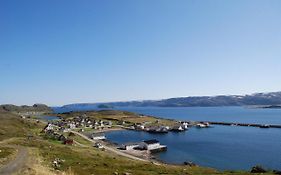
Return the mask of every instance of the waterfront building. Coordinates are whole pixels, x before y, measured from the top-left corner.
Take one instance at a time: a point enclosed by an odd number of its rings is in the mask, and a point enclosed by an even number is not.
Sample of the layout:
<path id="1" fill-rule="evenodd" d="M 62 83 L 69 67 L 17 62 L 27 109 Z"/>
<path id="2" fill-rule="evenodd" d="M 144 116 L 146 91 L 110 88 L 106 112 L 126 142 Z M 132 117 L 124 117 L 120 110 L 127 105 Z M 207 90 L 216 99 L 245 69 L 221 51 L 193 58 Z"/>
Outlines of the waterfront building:
<path id="1" fill-rule="evenodd" d="M 92 139 L 95 140 L 105 140 L 106 138 L 104 133 L 93 133 L 91 136 Z"/>

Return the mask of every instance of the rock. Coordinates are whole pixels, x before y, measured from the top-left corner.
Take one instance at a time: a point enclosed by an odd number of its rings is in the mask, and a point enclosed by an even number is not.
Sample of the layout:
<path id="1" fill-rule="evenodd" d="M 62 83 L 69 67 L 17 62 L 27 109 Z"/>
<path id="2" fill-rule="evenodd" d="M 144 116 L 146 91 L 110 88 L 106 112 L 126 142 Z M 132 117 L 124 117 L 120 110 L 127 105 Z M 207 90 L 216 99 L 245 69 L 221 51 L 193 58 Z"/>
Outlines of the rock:
<path id="1" fill-rule="evenodd" d="M 281 175 L 281 171 L 277 170 L 273 170 L 273 173 L 279 175 Z"/>
<path id="2" fill-rule="evenodd" d="M 118 172 L 114 172 L 114 175 L 118 175 L 119 173 Z"/>
<path id="3" fill-rule="evenodd" d="M 253 167 L 252 166 L 251 173 L 266 173 L 267 171 L 262 167 L 258 165 Z"/>
<path id="4" fill-rule="evenodd" d="M 124 175 L 131 175 L 131 173 L 125 172 Z"/>
<path id="5" fill-rule="evenodd" d="M 196 164 L 190 161 L 186 162 L 184 162 L 184 166 L 185 165 L 192 167 L 197 166 Z"/>

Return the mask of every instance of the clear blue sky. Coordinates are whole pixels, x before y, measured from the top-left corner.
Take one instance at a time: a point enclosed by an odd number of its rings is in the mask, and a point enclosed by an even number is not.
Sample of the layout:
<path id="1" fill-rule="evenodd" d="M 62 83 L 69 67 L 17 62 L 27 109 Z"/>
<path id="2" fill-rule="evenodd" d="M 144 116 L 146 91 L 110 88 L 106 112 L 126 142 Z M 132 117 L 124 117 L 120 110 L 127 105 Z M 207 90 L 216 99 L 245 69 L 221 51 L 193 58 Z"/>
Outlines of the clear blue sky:
<path id="1" fill-rule="evenodd" d="M 159 99 L 171 97 L 201 95 L 234 94 L 243 94 L 257 92 L 280 91 L 281 85 L 281 0 L 275 0 L 141 0 L 4 0 L 0 0 L 0 7 L 0 104 L 6 103 L 21 104 L 45 103 L 51 105 L 59 105 L 77 102 L 96 102 L 150 99 Z"/>

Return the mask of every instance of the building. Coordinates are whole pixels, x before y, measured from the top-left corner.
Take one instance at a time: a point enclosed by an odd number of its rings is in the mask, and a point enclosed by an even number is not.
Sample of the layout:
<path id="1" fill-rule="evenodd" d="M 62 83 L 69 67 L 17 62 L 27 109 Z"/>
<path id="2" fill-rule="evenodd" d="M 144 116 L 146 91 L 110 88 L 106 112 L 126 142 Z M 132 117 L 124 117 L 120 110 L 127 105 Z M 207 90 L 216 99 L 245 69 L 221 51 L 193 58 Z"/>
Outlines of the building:
<path id="1" fill-rule="evenodd" d="M 188 129 L 189 125 L 189 123 L 185 122 L 182 123 L 184 129 Z"/>
<path id="2" fill-rule="evenodd" d="M 123 144 L 121 147 L 121 149 L 127 150 L 131 150 L 137 148 L 139 148 L 140 144 L 141 143 L 125 143 L 127 144 Z"/>
<path id="3" fill-rule="evenodd" d="M 105 140 L 106 138 L 104 133 L 93 133 L 91 136 L 92 139 L 95 140 Z"/>
<path id="4" fill-rule="evenodd" d="M 43 131 L 47 132 L 47 131 L 55 129 L 54 128 L 54 126 L 50 123 L 49 123 L 44 127 Z"/>
<path id="5" fill-rule="evenodd" d="M 102 144 L 97 142 L 97 144 L 96 142 L 93 146 L 100 149 L 104 148 Z"/>
<path id="6" fill-rule="evenodd" d="M 74 141 L 71 139 L 66 139 L 63 143 L 66 145 L 73 145 Z"/>
<path id="7" fill-rule="evenodd" d="M 152 140 L 148 140 L 141 142 L 139 147 L 142 149 L 149 150 L 147 151 L 154 152 L 163 151 L 167 150 L 167 146 L 164 145 L 160 145 L 160 142 L 158 140 L 154 139 Z"/>
<path id="8" fill-rule="evenodd" d="M 185 130 L 183 125 L 176 125 L 178 126 L 174 126 L 172 129 L 172 131 L 184 131 Z"/>
<path id="9" fill-rule="evenodd" d="M 146 150 L 150 150 L 158 148 L 160 146 L 160 142 L 155 139 L 151 140 L 149 140 L 143 141 L 140 145 L 141 148 Z"/>

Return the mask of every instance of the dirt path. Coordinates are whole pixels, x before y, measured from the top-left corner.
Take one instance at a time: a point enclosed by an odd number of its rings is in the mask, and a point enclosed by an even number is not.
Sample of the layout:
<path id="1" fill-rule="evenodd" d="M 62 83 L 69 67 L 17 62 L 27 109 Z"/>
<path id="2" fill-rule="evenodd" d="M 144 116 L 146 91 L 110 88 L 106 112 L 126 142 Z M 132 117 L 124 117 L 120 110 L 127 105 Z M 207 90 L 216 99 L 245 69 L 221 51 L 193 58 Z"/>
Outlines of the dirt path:
<path id="1" fill-rule="evenodd" d="M 122 152 L 113 148 L 106 146 L 103 145 L 105 149 L 106 150 L 107 150 L 116 154 L 129 158 L 135 160 L 149 162 L 151 161 L 144 159 L 130 155 Z M 93 143 L 95 143 L 97 142 L 80 133 L 75 131 L 70 131 L 75 134 L 76 134 L 85 139 Z"/>
<path id="2" fill-rule="evenodd" d="M 15 173 L 22 169 L 27 161 L 28 157 L 28 152 L 26 148 L 22 147 L 14 147 L 19 150 L 18 151 L 16 158 L 8 163 L 7 165 L 3 166 L 0 170 L 0 175 L 10 175 Z"/>

